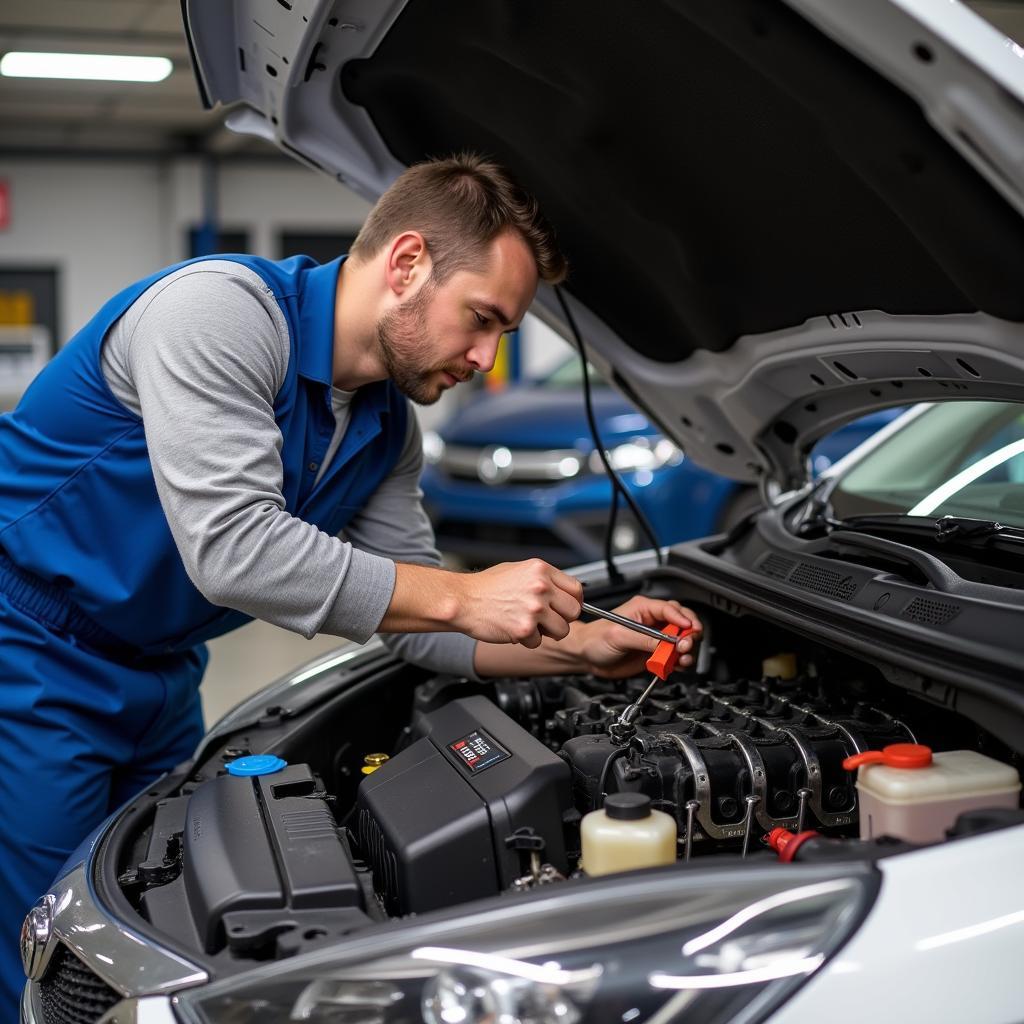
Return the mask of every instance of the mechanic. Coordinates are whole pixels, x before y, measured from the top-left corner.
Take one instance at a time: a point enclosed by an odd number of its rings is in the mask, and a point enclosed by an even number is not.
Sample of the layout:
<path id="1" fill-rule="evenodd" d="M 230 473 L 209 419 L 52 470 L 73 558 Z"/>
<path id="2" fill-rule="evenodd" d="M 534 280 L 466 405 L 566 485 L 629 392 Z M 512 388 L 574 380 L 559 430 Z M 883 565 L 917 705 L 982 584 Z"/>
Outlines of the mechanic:
<path id="1" fill-rule="evenodd" d="M 379 199 L 347 257 L 322 266 L 303 256 L 276 262 L 244 254 L 203 258 L 163 269 L 114 296 L 37 377 L 13 413 L 0 418 L 0 850 L 0 1020 L 13 1020 L 23 980 L 17 950 L 20 922 L 80 840 L 126 799 L 193 752 L 203 732 L 198 688 L 207 658 L 204 642 L 257 617 L 308 637 L 322 632 L 364 643 L 377 631 L 400 656 L 425 667 L 470 676 L 594 671 L 615 677 L 637 673 L 657 642 L 610 622 L 579 623 L 581 584 L 537 558 L 463 575 L 442 570 L 420 494 L 421 435 L 409 403 L 431 404 L 456 383 L 492 368 L 502 333 L 514 330 L 534 298 L 539 279 L 555 284 L 565 276 L 565 262 L 535 201 L 490 161 L 464 156 L 412 166 Z M 646 623 L 700 624 L 677 603 L 635 597 L 618 610 Z"/>

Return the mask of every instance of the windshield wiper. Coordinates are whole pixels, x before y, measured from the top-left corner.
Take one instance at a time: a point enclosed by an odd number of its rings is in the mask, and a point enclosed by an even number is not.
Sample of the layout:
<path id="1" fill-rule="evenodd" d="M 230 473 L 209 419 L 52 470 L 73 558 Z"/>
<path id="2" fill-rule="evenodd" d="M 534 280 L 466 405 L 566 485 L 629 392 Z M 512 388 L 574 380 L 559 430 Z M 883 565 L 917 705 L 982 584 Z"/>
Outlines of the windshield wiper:
<path id="1" fill-rule="evenodd" d="M 803 501 L 802 514 L 792 527 L 799 537 L 809 539 L 828 536 L 835 530 L 867 531 L 916 535 L 927 534 L 939 544 L 954 543 L 980 548 L 994 542 L 999 546 L 1006 544 L 1014 548 L 1024 543 L 1024 528 L 1004 524 L 994 520 L 948 515 L 937 518 L 910 515 L 905 513 L 869 513 L 838 518 L 834 514 L 831 497 L 839 481 L 837 477 L 824 476 L 815 481 Z"/>
<path id="2" fill-rule="evenodd" d="M 830 532 L 837 530 L 869 530 L 893 533 L 928 533 L 940 544 L 953 542 L 976 546 L 984 546 L 994 539 L 1005 540 L 1014 543 L 1024 543 L 1024 530 L 1003 524 L 997 521 L 947 515 L 937 519 L 899 514 L 867 514 L 840 519 L 829 518 L 817 522 L 828 527 Z"/>
<path id="3" fill-rule="evenodd" d="M 1007 528 L 998 522 L 945 515 L 934 522 L 935 537 L 940 543 L 952 540 L 984 540 L 1004 532 Z"/>

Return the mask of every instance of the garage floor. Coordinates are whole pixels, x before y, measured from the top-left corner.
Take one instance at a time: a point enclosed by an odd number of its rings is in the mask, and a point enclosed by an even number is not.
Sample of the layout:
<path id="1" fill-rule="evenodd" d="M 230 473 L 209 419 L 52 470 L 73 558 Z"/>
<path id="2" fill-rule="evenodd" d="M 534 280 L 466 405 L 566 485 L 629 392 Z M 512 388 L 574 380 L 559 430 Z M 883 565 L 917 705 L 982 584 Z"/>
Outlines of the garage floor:
<path id="1" fill-rule="evenodd" d="M 256 690 L 347 642 L 343 638 L 320 635 L 310 640 L 261 621 L 255 621 L 233 632 L 209 642 L 210 662 L 200 691 L 206 727 L 210 727 L 227 711 Z M 456 556 L 442 551 L 442 567 L 454 571 L 465 571 L 465 567 Z"/>
<path id="2" fill-rule="evenodd" d="M 210 661 L 201 690 L 206 726 L 214 725 L 218 718 L 251 693 L 313 659 L 346 643 L 341 637 L 317 636 L 312 640 L 257 620 L 209 643 Z"/>

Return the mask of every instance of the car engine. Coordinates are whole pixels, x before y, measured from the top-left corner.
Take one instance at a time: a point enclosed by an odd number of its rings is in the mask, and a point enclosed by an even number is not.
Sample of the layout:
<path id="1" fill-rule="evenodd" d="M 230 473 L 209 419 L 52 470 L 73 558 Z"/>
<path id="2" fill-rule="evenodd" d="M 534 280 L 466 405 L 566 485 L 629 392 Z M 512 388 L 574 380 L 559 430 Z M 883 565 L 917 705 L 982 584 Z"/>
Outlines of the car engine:
<path id="1" fill-rule="evenodd" d="M 381 765 L 360 787 L 356 837 L 373 870 L 376 891 L 390 913 L 410 913 L 564 876 L 579 863 L 579 819 L 612 792 L 642 793 L 676 820 L 682 860 L 708 852 L 750 852 L 774 827 L 852 836 L 858 824 L 857 795 L 842 760 L 853 754 L 899 742 L 917 742 L 917 733 L 896 714 L 814 674 L 798 673 L 796 656 L 785 654 L 766 660 L 766 673 L 757 679 L 716 679 L 705 673 L 676 674 L 658 688 L 629 736 L 615 729 L 620 716 L 648 684 L 645 676 L 614 682 L 592 678 L 502 679 L 485 687 L 441 676 L 417 688 L 409 745 Z M 430 799 L 435 793 L 445 810 L 443 827 Z M 539 860 L 549 868 L 546 876 L 529 868 Z"/>
<path id="2" fill-rule="evenodd" d="M 227 965 L 280 958 L 389 919 L 505 894 L 507 898 L 586 873 L 581 860 L 581 821 L 614 794 L 639 794 L 674 824 L 676 866 L 681 871 L 712 858 L 736 867 L 783 853 L 768 843 L 774 829 L 786 837 L 817 834 L 833 856 L 871 859 L 901 848 L 890 840 L 861 841 L 855 774 L 842 766 L 846 757 L 900 743 L 924 743 L 937 750 L 973 750 L 1021 770 L 1021 757 L 980 720 L 959 711 L 948 687 L 892 675 L 892 670 L 750 617 L 728 616 L 708 607 L 697 609 L 706 628 L 695 665 L 658 683 L 640 715 L 625 729 L 619 719 L 651 681 L 647 675 L 615 680 L 586 675 L 475 680 L 427 673 L 381 655 L 365 676 L 305 710 L 275 706 L 207 747 L 181 780 L 126 813 L 105 862 L 117 868 L 107 884 L 160 934 Z M 253 755 L 280 761 L 285 767 L 248 779 L 227 770 L 234 760 Z"/>

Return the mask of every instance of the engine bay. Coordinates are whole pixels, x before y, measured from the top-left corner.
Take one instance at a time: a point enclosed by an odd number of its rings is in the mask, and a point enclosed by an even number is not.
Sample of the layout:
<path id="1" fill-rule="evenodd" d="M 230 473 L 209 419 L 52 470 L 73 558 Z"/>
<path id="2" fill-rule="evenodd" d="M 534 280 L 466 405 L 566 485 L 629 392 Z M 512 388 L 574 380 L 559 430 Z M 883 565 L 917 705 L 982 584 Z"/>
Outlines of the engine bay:
<path id="1" fill-rule="evenodd" d="M 657 688 L 629 737 L 616 731 L 621 716 L 649 683 L 646 675 L 618 681 L 576 676 L 496 680 L 482 685 L 440 676 L 416 688 L 410 745 L 376 768 L 360 789 L 356 842 L 372 866 L 376 892 L 391 914 L 421 911 L 508 889 L 523 890 L 574 873 L 581 863 L 580 820 L 601 806 L 608 793 L 640 793 L 675 820 L 680 862 L 710 854 L 749 856 L 763 851 L 773 829 L 816 830 L 825 836 L 854 837 L 858 830 L 858 802 L 852 774 L 842 767 L 847 756 L 896 744 L 926 742 L 946 746 L 980 742 L 979 734 L 922 708 L 918 714 L 847 668 L 804 663 L 790 651 L 766 657 L 754 678 L 730 675 L 727 660 L 705 655 L 692 672 L 676 673 Z M 462 865 L 466 844 L 454 795 L 465 783 L 485 806 L 492 830 L 475 841 L 477 863 L 493 848 L 497 874 L 488 884 L 473 886 Z M 548 807 L 522 807 L 518 815 L 499 814 L 496 807 L 524 804 L 527 781 L 503 777 L 505 759 L 538 766 L 547 750 L 553 777 Z M 427 884 L 415 885 L 407 871 L 438 833 L 450 847 Z M 437 829 L 438 808 L 424 809 L 434 791 L 444 794 L 445 829 Z M 424 752 L 428 746 L 444 778 L 437 777 Z M 417 833 L 417 813 L 432 823 Z"/>
<path id="2" fill-rule="evenodd" d="M 380 922 L 495 896 L 508 900 L 538 887 L 588 877 L 581 865 L 581 822 L 613 794 L 640 794 L 674 823 L 676 870 L 715 857 L 740 869 L 751 859 L 777 858 L 768 837 L 816 834 L 832 856 L 872 859 L 912 847 L 890 839 L 861 840 L 856 775 L 842 766 L 849 756 L 895 744 L 926 744 L 937 750 L 975 750 L 1020 772 L 1021 754 L 950 705 L 948 689 L 915 691 L 893 684 L 881 667 L 755 619 L 701 606 L 706 632 L 694 666 L 659 684 L 630 731 L 614 726 L 648 683 L 648 675 L 619 680 L 580 676 L 475 680 L 426 673 L 394 662 L 316 709 L 299 713 L 272 706 L 259 721 L 222 741 L 171 794 L 162 795 L 145 824 L 119 850 L 116 886 L 135 912 L 180 949 L 236 964 L 285 956 Z M 225 766 L 268 751 L 288 763 L 270 774 L 238 778 Z"/>

